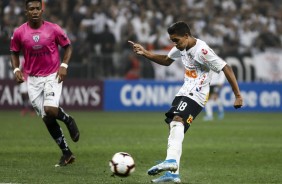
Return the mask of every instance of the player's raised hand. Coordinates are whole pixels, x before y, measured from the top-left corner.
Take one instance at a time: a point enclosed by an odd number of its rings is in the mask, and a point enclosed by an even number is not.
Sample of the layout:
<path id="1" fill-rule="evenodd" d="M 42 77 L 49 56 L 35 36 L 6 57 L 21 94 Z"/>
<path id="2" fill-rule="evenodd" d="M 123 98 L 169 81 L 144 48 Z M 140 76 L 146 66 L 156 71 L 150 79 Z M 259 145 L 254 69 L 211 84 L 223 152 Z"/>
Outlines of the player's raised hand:
<path id="1" fill-rule="evenodd" d="M 235 99 L 234 106 L 235 109 L 241 108 L 243 105 L 243 99 L 240 95 L 240 97 L 236 97 Z"/>
<path id="2" fill-rule="evenodd" d="M 128 41 L 131 45 L 132 43 L 133 51 L 139 55 L 144 55 L 146 50 L 145 51 L 144 47 L 137 43 L 133 43 L 135 42 L 128 40 L 130 41 Z"/>

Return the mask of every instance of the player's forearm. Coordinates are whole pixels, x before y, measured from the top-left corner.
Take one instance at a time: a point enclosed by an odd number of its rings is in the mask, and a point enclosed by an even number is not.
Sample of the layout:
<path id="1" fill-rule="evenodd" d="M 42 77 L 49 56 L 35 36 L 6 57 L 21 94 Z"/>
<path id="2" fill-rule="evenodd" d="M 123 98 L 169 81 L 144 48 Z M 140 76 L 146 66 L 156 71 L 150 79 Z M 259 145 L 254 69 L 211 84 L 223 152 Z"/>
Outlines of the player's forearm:
<path id="1" fill-rule="evenodd" d="M 241 96 L 240 91 L 235 75 L 232 69 L 229 65 L 226 65 L 223 69 L 223 71 L 228 81 L 232 88 L 234 94 L 236 98 L 242 97 Z"/>
<path id="2" fill-rule="evenodd" d="M 152 61 L 156 63 L 161 65 L 168 66 L 172 63 L 172 60 L 171 59 L 166 56 L 168 55 L 162 55 L 156 54 L 152 52 L 148 51 L 146 51 L 143 56 Z"/>
<path id="3" fill-rule="evenodd" d="M 19 58 L 19 53 L 13 52 L 11 52 L 11 64 L 13 69 L 18 68 L 19 68 L 20 63 Z"/>
<path id="4" fill-rule="evenodd" d="M 65 53 L 64 54 L 62 63 L 68 64 L 70 60 L 72 53 L 72 47 L 73 46 L 69 45 L 68 46 L 63 49 L 65 49 Z"/>

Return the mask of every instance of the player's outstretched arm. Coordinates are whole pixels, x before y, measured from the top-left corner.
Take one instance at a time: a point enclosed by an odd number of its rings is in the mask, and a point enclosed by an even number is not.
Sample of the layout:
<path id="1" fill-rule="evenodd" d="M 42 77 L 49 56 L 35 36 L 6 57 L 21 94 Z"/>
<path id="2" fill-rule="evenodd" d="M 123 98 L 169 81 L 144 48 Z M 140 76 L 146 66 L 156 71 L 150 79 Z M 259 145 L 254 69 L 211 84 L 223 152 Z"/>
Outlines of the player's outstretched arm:
<path id="1" fill-rule="evenodd" d="M 243 99 L 240 93 L 240 91 L 236 78 L 232 69 L 228 64 L 226 64 L 223 69 L 223 71 L 228 81 L 232 88 L 233 92 L 235 96 L 234 108 L 241 108 L 243 104 Z"/>
<path id="2" fill-rule="evenodd" d="M 132 46 L 133 47 L 133 51 L 137 54 L 143 56 L 152 61 L 156 63 L 161 65 L 168 66 L 174 61 L 166 55 L 162 55 L 156 54 L 147 50 L 141 45 L 132 41 L 128 41 Z"/>

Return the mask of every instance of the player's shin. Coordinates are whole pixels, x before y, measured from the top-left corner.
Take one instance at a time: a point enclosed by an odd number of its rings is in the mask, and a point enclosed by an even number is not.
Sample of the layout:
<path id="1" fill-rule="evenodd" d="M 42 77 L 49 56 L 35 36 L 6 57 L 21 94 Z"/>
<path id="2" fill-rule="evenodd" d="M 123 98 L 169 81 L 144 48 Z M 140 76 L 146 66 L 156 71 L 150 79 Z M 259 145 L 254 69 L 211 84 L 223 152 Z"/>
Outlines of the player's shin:
<path id="1" fill-rule="evenodd" d="M 60 106 L 58 109 L 58 114 L 56 118 L 57 119 L 58 119 L 64 122 L 68 129 L 71 137 L 74 142 L 77 142 L 79 140 L 80 134 L 77 126 L 75 121 L 71 116 L 64 112 L 64 111 Z"/>
<path id="2" fill-rule="evenodd" d="M 63 154 L 71 154 L 71 152 L 67 144 L 61 128 L 60 127 L 55 118 L 45 116 L 43 119 L 44 122 L 50 134 L 60 148 Z"/>
<path id="3" fill-rule="evenodd" d="M 178 165 L 178 170 L 177 168 L 176 174 L 179 174 L 179 170 L 180 160 L 182 152 L 182 144 L 184 137 L 184 126 L 181 122 L 173 121 L 170 124 L 170 134 L 168 139 L 168 143 L 167 154 L 166 160 L 173 159 L 175 159 Z"/>
<path id="4" fill-rule="evenodd" d="M 60 107 L 58 107 L 58 114 L 56 118 L 57 119 L 61 121 L 62 121 L 67 124 L 70 123 L 71 120 L 69 115 Z"/>

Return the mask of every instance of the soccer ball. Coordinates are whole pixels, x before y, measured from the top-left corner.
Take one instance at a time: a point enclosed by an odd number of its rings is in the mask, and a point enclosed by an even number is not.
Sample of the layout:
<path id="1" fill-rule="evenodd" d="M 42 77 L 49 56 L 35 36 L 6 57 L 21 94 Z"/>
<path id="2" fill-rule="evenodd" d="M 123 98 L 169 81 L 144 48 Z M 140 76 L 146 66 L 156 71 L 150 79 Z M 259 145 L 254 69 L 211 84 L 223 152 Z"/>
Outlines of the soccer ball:
<path id="1" fill-rule="evenodd" d="M 117 152 L 119 153 L 115 153 L 109 163 L 110 169 L 113 174 L 118 176 L 125 177 L 129 176 L 135 169 L 135 165 L 134 160 L 131 155 L 125 152 Z"/>

